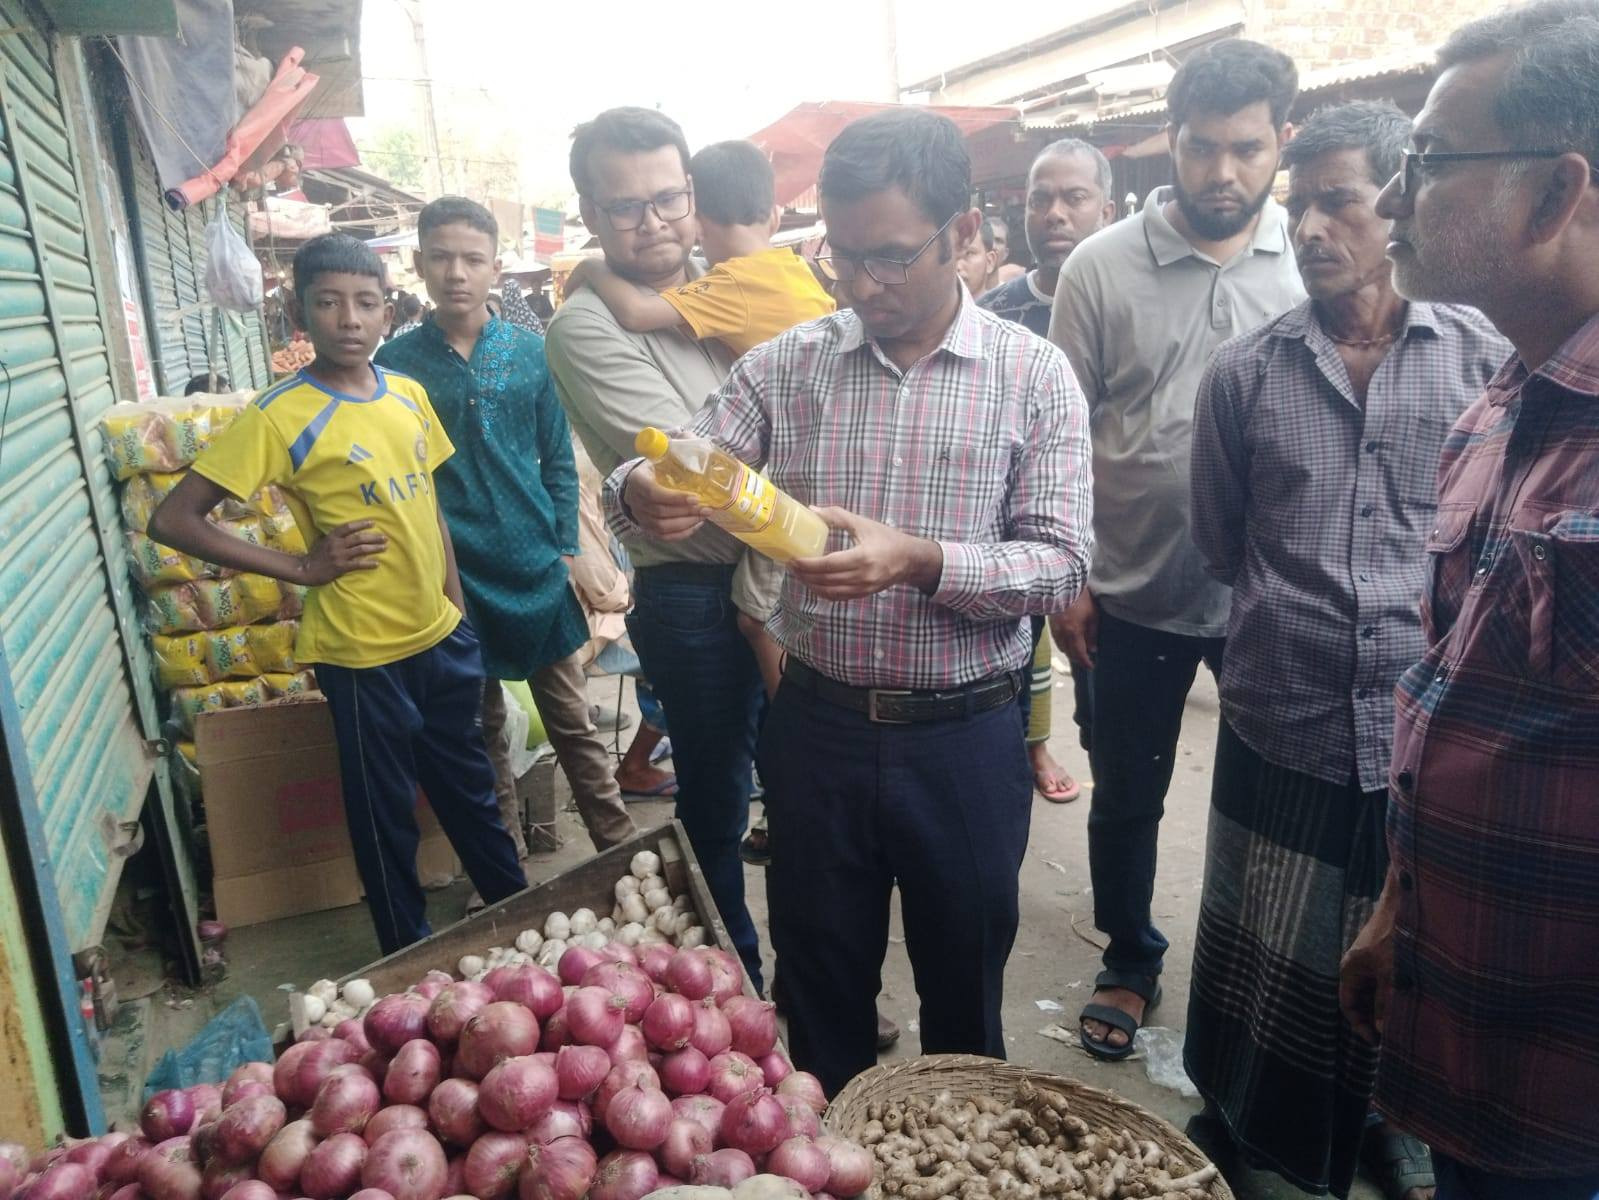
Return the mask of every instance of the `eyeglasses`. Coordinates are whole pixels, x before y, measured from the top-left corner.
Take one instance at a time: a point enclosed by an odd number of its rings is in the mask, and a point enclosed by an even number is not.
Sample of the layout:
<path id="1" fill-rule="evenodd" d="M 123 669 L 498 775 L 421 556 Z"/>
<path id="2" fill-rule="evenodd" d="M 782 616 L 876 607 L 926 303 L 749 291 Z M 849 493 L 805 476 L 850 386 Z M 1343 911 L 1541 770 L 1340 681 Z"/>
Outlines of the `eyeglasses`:
<path id="1" fill-rule="evenodd" d="M 823 274 L 833 281 L 848 282 L 854 279 L 858 270 L 863 270 L 873 280 L 883 286 L 899 286 L 908 282 L 909 269 L 939 238 L 960 213 L 956 212 L 913 254 L 907 259 L 870 255 L 837 254 L 817 255 L 814 261 Z"/>
<path id="2" fill-rule="evenodd" d="M 1549 149 L 1533 150 L 1508 150 L 1465 152 L 1420 152 L 1409 150 L 1402 151 L 1399 174 L 1399 197 L 1408 198 L 1414 194 L 1417 174 L 1432 166 L 1448 162 L 1485 161 L 1523 159 L 1551 159 L 1560 157 L 1569 151 Z"/>
<path id="3" fill-rule="evenodd" d="M 664 222 L 676 222 L 688 216 L 692 206 L 692 188 L 661 193 L 650 200 L 632 200 L 622 201 L 601 208 L 613 230 L 621 233 L 638 229 L 643 223 L 646 210 L 652 211 L 658 219 Z"/>

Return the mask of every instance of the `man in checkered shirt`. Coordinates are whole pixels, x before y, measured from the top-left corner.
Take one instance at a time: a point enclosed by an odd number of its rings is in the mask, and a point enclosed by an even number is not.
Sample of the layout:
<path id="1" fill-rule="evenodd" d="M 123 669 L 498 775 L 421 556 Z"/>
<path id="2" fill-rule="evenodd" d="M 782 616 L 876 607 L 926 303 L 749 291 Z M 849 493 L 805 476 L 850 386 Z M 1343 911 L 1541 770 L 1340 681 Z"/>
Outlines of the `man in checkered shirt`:
<path id="1" fill-rule="evenodd" d="M 826 555 L 792 564 L 770 630 L 787 654 L 784 681 L 766 718 L 760 751 L 774 853 L 767 880 L 773 939 L 785 991 L 793 1057 L 833 1092 L 875 1060 L 875 999 L 888 935 L 891 892 L 897 884 L 919 996 L 922 1050 L 1005 1055 L 1000 1016 L 1003 973 L 1018 923 L 1018 873 L 1027 839 L 1033 784 L 1017 702 L 1031 645 L 1028 615 L 1063 611 L 1081 590 L 1089 566 L 1091 501 L 1085 403 L 1065 356 L 1051 344 L 978 307 L 955 277 L 956 250 L 974 236 L 981 216 L 969 207 L 970 165 L 956 126 L 941 116 L 901 109 L 856 121 L 828 147 L 819 184 L 830 243 L 817 262 L 835 281 L 841 311 L 781 336 L 744 356 L 692 427 L 749 464 L 762 464 L 776 485 L 817 508 L 833 530 Z M 638 460 L 612 473 L 605 497 L 615 530 L 689 537 L 707 515 L 691 497 L 662 488 Z"/>

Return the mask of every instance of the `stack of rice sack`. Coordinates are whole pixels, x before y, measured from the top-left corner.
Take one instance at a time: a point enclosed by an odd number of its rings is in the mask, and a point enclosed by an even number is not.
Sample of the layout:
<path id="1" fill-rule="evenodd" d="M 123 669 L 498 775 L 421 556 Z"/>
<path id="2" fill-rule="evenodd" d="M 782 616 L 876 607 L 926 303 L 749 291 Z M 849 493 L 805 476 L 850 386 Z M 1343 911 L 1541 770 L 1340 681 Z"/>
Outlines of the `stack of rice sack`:
<path id="1" fill-rule="evenodd" d="M 145 532 L 151 515 L 199 455 L 251 399 L 251 392 L 223 396 L 202 395 L 115 406 L 103 420 L 102 433 L 111 470 L 122 484 L 121 501 L 131 572 L 144 597 L 144 623 L 150 636 L 158 683 L 170 692 L 172 717 L 183 733 L 178 748 L 192 766 L 194 721 L 205 710 L 250 706 L 316 690 L 314 675 L 297 667 L 292 652 L 305 590 L 263 576 L 241 573 L 197 560 L 153 541 Z M 297 554 L 306 552 L 306 541 L 283 493 L 271 486 L 242 503 L 229 499 L 217 507 L 208 518 L 249 542 Z"/>

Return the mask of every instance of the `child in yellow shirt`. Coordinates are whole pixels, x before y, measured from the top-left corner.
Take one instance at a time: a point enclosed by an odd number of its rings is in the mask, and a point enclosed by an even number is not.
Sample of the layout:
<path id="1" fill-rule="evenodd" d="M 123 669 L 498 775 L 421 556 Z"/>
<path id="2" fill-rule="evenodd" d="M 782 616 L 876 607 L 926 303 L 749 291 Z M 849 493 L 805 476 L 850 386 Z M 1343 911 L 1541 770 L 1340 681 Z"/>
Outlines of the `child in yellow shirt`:
<path id="1" fill-rule="evenodd" d="M 801 323 L 833 313 L 835 303 L 800 256 L 769 244 L 782 214 L 775 204 L 775 175 L 762 150 L 746 141 L 727 141 L 704 147 L 690 161 L 690 179 L 700 231 L 699 244 L 712 269 L 686 285 L 660 292 L 644 289 L 611 271 L 598 256 L 578 264 L 567 288 L 588 285 L 598 293 L 623 328 L 636 334 L 680 327 L 697 339 L 718 339 L 737 356 Z M 732 595 L 742 631 L 755 652 L 768 693 L 774 693 L 780 675 L 781 651 L 763 629 L 776 607 L 782 567 L 747 550 L 734 576 Z"/>

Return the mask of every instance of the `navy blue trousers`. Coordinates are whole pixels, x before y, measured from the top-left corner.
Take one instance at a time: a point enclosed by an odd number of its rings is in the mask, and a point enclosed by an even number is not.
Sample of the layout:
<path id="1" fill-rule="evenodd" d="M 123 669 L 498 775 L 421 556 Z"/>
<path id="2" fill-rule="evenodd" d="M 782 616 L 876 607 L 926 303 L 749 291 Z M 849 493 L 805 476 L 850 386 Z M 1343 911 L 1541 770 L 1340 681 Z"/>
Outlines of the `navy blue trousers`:
<path id="1" fill-rule="evenodd" d="M 420 838 L 415 813 L 419 784 L 470 879 L 485 901 L 492 903 L 527 887 L 510 833 L 503 827 L 494 790 L 494 772 L 486 751 L 479 718 L 484 680 L 480 644 L 464 618 L 454 633 L 432 649 L 382 667 L 353 669 L 320 663 L 315 670 L 334 722 L 341 768 L 343 797 L 354 855 L 383 953 L 388 955 L 429 935 L 425 895 L 416 874 L 416 854 Z"/>
<path id="2" fill-rule="evenodd" d="M 762 729 L 760 755 L 773 856 L 767 874 L 771 932 L 788 1009 L 790 1050 L 797 1065 L 816 1074 L 830 1095 L 876 1060 L 876 1001 L 889 930 L 891 892 L 899 887 L 906 942 L 920 1002 L 920 1036 L 923 1053 L 966 1052 L 1005 1058 L 1001 1019 L 1003 972 L 1018 926 L 1018 875 L 1028 838 L 1033 782 L 1016 703 L 963 719 L 912 725 L 879 725 L 785 681 L 775 698 Z"/>
<path id="3" fill-rule="evenodd" d="M 675 815 L 682 822 L 729 935 L 758 991 L 763 986 L 758 937 L 745 903 L 744 871 L 737 848 L 748 827 L 752 758 L 764 691 L 753 653 L 737 626 L 737 613 L 731 601 L 732 566 L 675 564 L 637 569 L 633 589 L 634 607 L 627 619 L 629 633 L 645 675 L 665 711 L 672 740 L 672 758 L 679 785 Z"/>

